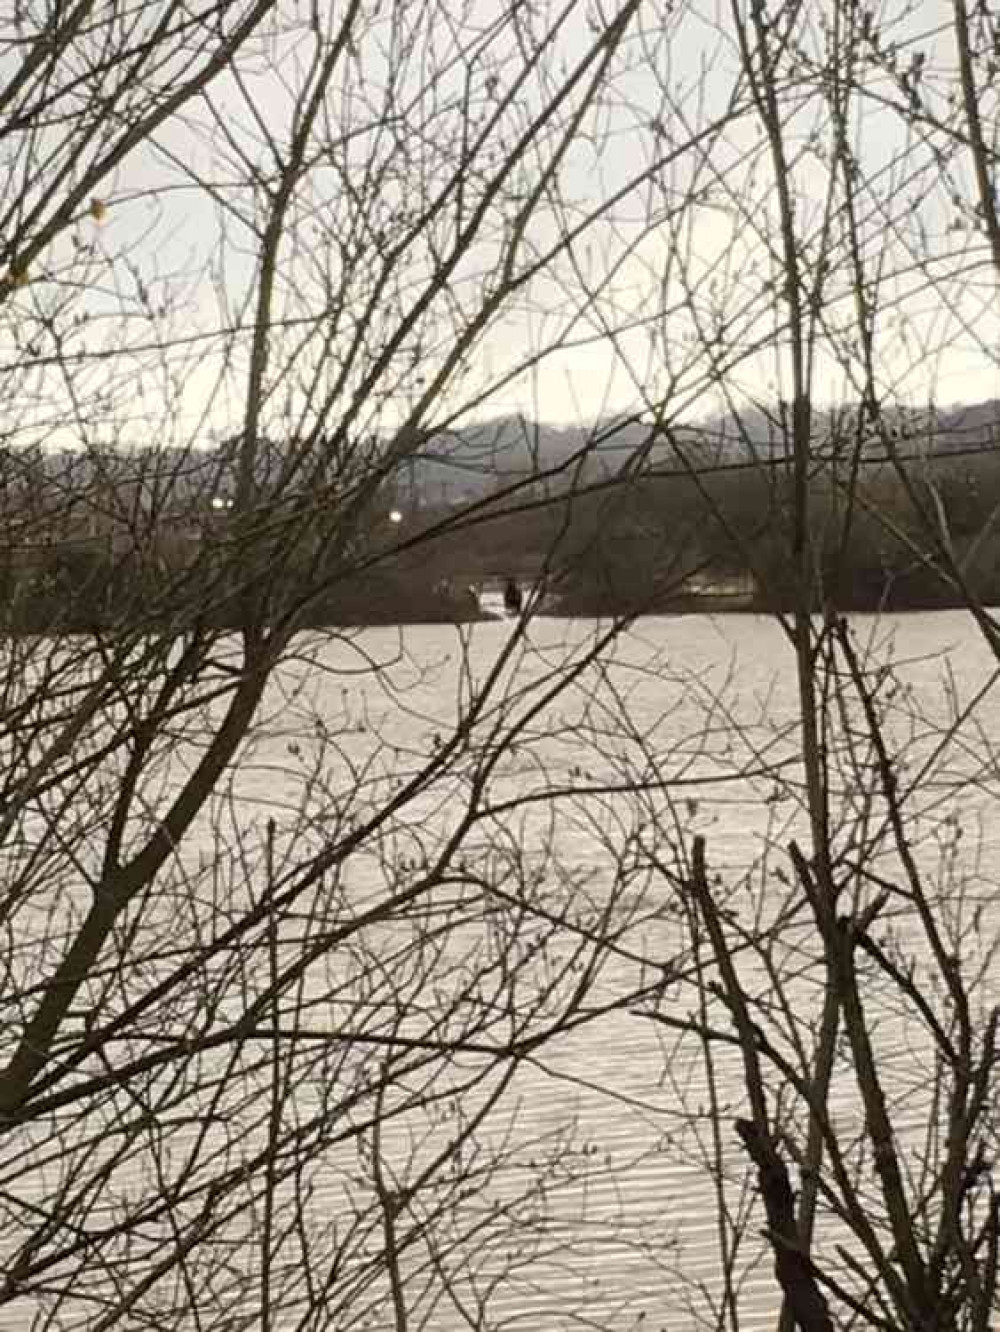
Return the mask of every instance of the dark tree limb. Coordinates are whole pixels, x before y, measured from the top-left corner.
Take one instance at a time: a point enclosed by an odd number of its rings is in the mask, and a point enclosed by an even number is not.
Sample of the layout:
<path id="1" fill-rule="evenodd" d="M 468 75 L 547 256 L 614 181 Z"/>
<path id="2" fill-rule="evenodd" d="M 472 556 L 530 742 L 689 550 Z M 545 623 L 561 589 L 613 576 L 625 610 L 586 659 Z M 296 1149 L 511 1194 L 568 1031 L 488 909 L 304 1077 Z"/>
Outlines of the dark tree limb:
<path id="1" fill-rule="evenodd" d="M 775 1271 L 794 1324 L 804 1332 L 833 1332 L 834 1327 L 824 1295 L 820 1288 L 813 1264 L 800 1245 L 795 1216 L 794 1198 L 786 1166 L 769 1134 L 752 1120 L 736 1119 L 734 1128 L 758 1172 L 758 1181 L 768 1220 L 767 1235 L 775 1256 Z"/>

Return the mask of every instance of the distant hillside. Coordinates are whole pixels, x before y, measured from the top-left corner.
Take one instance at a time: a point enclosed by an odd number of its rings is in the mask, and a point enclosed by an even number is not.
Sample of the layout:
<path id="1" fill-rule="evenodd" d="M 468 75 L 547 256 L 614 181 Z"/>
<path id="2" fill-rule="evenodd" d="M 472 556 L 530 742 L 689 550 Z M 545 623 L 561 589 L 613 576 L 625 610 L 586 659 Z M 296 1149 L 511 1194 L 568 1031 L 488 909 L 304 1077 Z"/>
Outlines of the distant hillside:
<path id="1" fill-rule="evenodd" d="M 784 455 L 790 432 L 779 408 L 771 410 L 751 409 L 737 416 L 715 416 L 695 425 L 675 426 L 670 441 L 642 420 L 609 418 L 587 426 L 552 425 L 520 416 L 505 417 L 433 438 L 407 465 L 399 482 L 401 491 L 425 503 L 452 505 L 481 498 L 507 486 L 537 478 L 547 494 L 556 495 L 572 487 L 613 478 L 624 470 L 654 471 L 688 465 L 702 468 L 755 460 L 772 462 Z M 873 463 L 886 457 L 886 436 L 908 456 L 927 457 L 1000 448 L 1000 399 L 991 401 L 933 410 L 929 408 L 888 409 L 884 414 L 885 434 L 866 427 L 862 445 L 863 458 Z M 856 409 L 828 409 L 814 412 L 814 444 L 817 455 L 852 452 L 859 432 Z"/>
<path id="2" fill-rule="evenodd" d="M 407 466 L 404 485 L 421 501 L 448 506 L 482 498 L 510 485 L 536 480 L 546 494 L 556 495 L 580 486 L 610 480 L 623 472 L 662 466 L 669 459 L 677 461 L 672 449 L 643 420 L 609 418 L 590 425 L 553 425 L 520 416 L 509 416 L 434 437 Z M 719 458 L 718 442 L 710 429 L 682 427 L 686 448 L 701 466 Z"/>
<path id="3" fill-rule="evenodd" d="M 352 448 L 339 440 L 271 442 L 257 453 L 255 506 L 272 604 L 294 602 L 303 586 L 315 585 L 308 614 L 316 624 L 475 618 L 479 608 L 469 586 L 502 576 L 545 581 L 548 606 L 579 614 L 695 609 L 737 589 L 744 604 L 760 611 L 788 607 L 802 594 L 788 563 L 794 529 L 783 460 L 787 436 L 779 413 L 758 412 L 659 431 L 637 419 L 566 428 L 509 417 L 433 439 L 377 487 L 350 491 L 358 452 L 378 456 L 386 441 L 372 438 Z M 246 526 L 235 499 L 236 441 L 217 450 L 52 453 L 0 450 L 0 621 L 7 631 L 34 632 L 125 622 L 171 623 L 194 576 L 204 584 L 206 622 L 229 625 L 243 610 L 233 588 L 249 586 Z M 968 588 L 985 604 L 1000 604 L 1000 402 L 985 402 L 941 411 L 890 413 L 886 431 L 863 433 L 851 411 L 815 413 L 809 485 L 814 604 L 868 609 L 958 604 L 960 592 L 934 557 L 934 533 L 944 532 Z M 348 534 L 328 547 L 286 548 L 271 536 L 281 531 L 281 507 L 325 486 L 333 504 L 347 495 L 359 498 Z M 516 502 L 485 506 L 469 523 L 465 505 L 524 484 Z M 915 461 L 904 479 L 886 457 L 893 450 Z M 861 444 L 863 467 L 839 466 Z M 853 502 L 845 504 L 844 483 L 850 479 Z M 233 537 L 243 543 L 231 561 Z"/>
<path id="4" fill-rule="evenodd" d="M 513 415 L 435 435 L 397 468 L 388 483 L 398 504 L 453 508 L 517 485 L 532 485 L 538 496 L 551 498 L 626 475 L 717 468 L 757 461 L 773 465 L 787 454 L 789 434 L 786 406 L 712 417 L 695 424 L 672 425 L 666 433 L 641 418 L 610 418 L 587 425 L 551 424 Z M 48 514 L 57 495 L 64 510 L 97 506 L 110 521 L 134 521 L 138 512 L 148 517 L 226 509 L 235 491 L 237 441 L 230 441 L 213 450 L 134 449 L 127 452 L 0 450 L 0 491 L 27 513 L 26 495 L 45 493 Z M 888 440 L 906 457 L 919 459 L 990 453 L 1000 449 L 1000 399 L 938 409 L 887 409 L 882 432 L 866 426 L 862 432 L 862 459 L 871 465 L 886 461 Z M 313 442 L 270 440 L 256 454 L 257 479 L 278 493 L 291 494 L 302 484 L 315 487 L 324 445 Z M 854 407 L 814 412 L 812 449 L 817 459 L 852 456 L 859 436 L 858 410 Z M 366 469 L 377 457 L 385 442 L 372 438 L 360 443 L 331 442 L 331 474 L 350 481 L 362 451 Z"/>

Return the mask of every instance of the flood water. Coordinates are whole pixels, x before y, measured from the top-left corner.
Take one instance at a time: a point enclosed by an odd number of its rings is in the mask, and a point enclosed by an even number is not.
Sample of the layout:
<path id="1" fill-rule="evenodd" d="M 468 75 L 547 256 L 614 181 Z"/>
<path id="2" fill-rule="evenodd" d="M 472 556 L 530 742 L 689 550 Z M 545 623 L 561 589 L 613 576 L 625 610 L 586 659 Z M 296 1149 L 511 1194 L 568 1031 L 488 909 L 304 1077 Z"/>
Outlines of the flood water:
<path id="1" fill-rule="evenodd" d="M 401 1226 L 439 1199 L 435 1244 L 414 1244 L 403 1265 L 413 1301 L 408 1326 L 447 1329 L 692 1328 L 736 1325 L 721 1301 L 719 1193 L 714 1180 L 721 1172 L 733 1224 L 749 1203 L 753 1183 L 731 1125 L 746 1106 L 738 1051 L 717 1046 L 710 1089 L 701 1047 L 653 1018 L 654 1002 L 634 996 L 683 959 L 687 980 L 666 989 L 658 1010 L 677 1019 L 694 1012 L 690 941 L 674 876 L 696 834 L 704 837 L 715 890 L 735 919 L 762 924 L 789 904 L 788 842 L 807 844 L 793 652 L 775 621 L 742 616 L 647 618 L 623 635 L 596 666 L 583 665 L 601 624 L 538 619 L 521 639 L 512 621 L 474 625 L 463 633 L 438 625 L 304 638 L 268 693 L 261 724 L 192 846 L 179 851 L 178 882 L 197 882 L 204 901 L 232 901 L 263 872 L 259 842 L 269 826 L 271 873 L 291 875 L 325 844 L 395 802 L 392 817 L 329 868 L 324 901 L 340 925 L 419 880 L 452 837 L 463 843 L 427 914 L 391 911 L 310 962 L 295 996 L 305 1018 L 329 1029 L 337 1012 L 378 1011 L 378 1032 L 427 1033 L 441 1012 L 476 1026 L 491 1003 L 513 1010 L 484 1030 L 493 1042 L 531 1009 L 569 1029 L 537 1043 L 522 1060 L 497 1112 L 468 1143 L 469 1189 L 444 1206 L 445 1180 L 403 1211 Z M 948 911 L 977 913 L 976 940 L 962 961 L 982 966 L 981 1003 L 995 994 L 989 962 L 996 929 L 1000 719 L 990 684 L 997 665 L 967 616 L 939 613 L 852 620 L 858 657 L 882 680 L 886 732 L 899 754 L 914 856 Z M 343 1240 L 372 1185 L 371 1161 L 333 1136 L 309 1170 L 308 1215 L 318 1234 L 298 1251 L 328 1255 L 339 1234 L 352 1302 L 332 1300 L 318 1327 L 390 1327 L 393 1314 L 384 1279 L 363 1273 L 366 1238 Z M 475 1055 L 443 1072 L 416 1069 L 376 1146 L 384 1169 L 403 1190 L 485 1093 L 446 1094 L 476 1067 Z M 753 1215 L 735 1263 L 740 1329 L 775 1328 L 778 1300 Z M 335 1061 L 302 1066 L 284 1112 L 307 1119 L 332 1094 L 322 1079 L 360 1080 L 380 1051 L 345 1039 Z M 921 1046 L 902 1013 L 879 1015 L 879 1042 L 894 1073 L 893 1101 L 920 1123 Z M 846 865 L 855 831 L 879 820 L 864 803 L 857 757 L 832 764 L 832 802 Z M 70 1300 L 49 1324 L 25 1307 L 19 1327 L 90 1327 L 90 1313 Z M 212 1000 L 237 1012 L 254 980 L 235 973 L 217 981 Z M 274 956 L 314 945 L 313 917 L 276 939 Z M 205 1285 L 212 1328 L 243 1278 Z M 476 966 L 487 976 L 464 1018 L 448 1006 Z M 789 984 L 807 1020 L 818 997 L 805 964 Z M 584 1012 L 572 1008 L 573 977 L 599 953 Z M 838 1115 L 854 1114 L 853 1089 L 844 1082 L 830 1092 Z M 756 993 L 769 984 L 758 962 L 744 959 L 744 984 Z M 844 755 L 860 715 L 849 706 L 837 724 Z M 292 1297 L 274 1327 L 308 1326 Z M 595 921 L 616 946 L 587 951 Z M 913 922 L 894 907 L 893 936 L 904 939 Z M 173 924 L 180 937 L 199 912 L 186 905 Z M 385 996 L 395 985 L 399 1010 L 385 1028 Z M 441 929 L 440 941 L 416 943 L 414 931 Z M 243 1123 L 232 1110 L 227 1152 Z M 420 1098 L 420 1077 L 441 1099 Z M 437 754 L 441 771 L 420 777 Z"/>
<path id="2" fill-rule="evenodd" d="M 500 804 L 555 790 L 556 817 L 546 805 L 521 804 L 469 832 L 471 846 L 497 836 L 587 893 L 607 891 L 624 844 L 643 842 L 643 821 L 657 821 L 661 842 L 681 845 L 697 832 L 706 837 L 710 866 L 748 911 L 765 912 L 784 847 L 807 834 L 798 757 L 797 690 L 791 647 L 773 620 L 743 615 L 644 619 L 614 645 L 606 675 L 586 674 L 516 733 L 489 782 L 490 798 Z M 719 1289 L 718 1222 L 709 1166 L 715 1149 L 702 1066 L 674 1037 L 635 1011 L 613 1012 L 542 1048 L 518 1077 L 518 1122 L 527 1134 L 565 1136 L 588 1170 L 548 1190 L 549 1234 L 491 1297 L 493 1316 L 527 1328 L 712 1326 Z M 914 846 L 932 880 L 951 875 L 994 922 L 998 716 L 989 687 L 997 663 L 965 616 L 941 613 L 853 619 L 854 643 L 870 669 L 892 670 L 895 681 L 885 723 L 930 821 L 914 835 Z M 390 748 L 400 769 L 418 763 L 447 733 L 456 708 L 486 675 L 513 628 L 502 623 L 478 625 L 460 646 L 451 630 L 427 627 L 365 633 L 364 651 L 388 666 L 391 688 L 366 676 L 338 687 L 335 711 L 357 729 L 346 743 L 357 762 Z M 534 699 L 520 697 L 554 665 L 583 651 L 599 626 L 538 619 L 511 660 L 496 708 L 510 726 Z M 652 877 L 621 897 L 623 951 L 662 966 L 683 944 L 666 885 Z M 741 1327 L 775 1326 L 774 1279 L 751 1226 L 739 1264 Z M 730 1125 L 744 1104 L 737 1053 L 721 1050 L 715 1065 L 730 1098 L 721 1107 L 721 1157 L 734 1209 L 749 1178 Z M 439 792 L 422 796 L 406 816 L 415 855 L 426 856 L 454 818 Z M 602 791 L 651 772 L 663 787 L 642 799 Z M 610 963 L 600 981 L 609 996 L 636 983 L 633 965 Z M 909 1084 L 920 1058 L 899 1026 L 900 1088 Z M 325 644 L 319 652 L 324 665 L 342 671 L 358 648 Z M 942 847 L 940 828 L 954 814 L 965 835 L 959 850 Z M 385 873 L 382 866 L 357 868 L 358 888 Z M 307 708 L 329 706 L 336 674 Z M 432 1325 L 457 1326 L 454 1311 L 436 1311 Z M 851 1105 L 852 1087 L 834 1087 L 832 1099 Z M 288 726 L 288 712 L 278 712 L 273 744 Z M 834 807 L 852 808 L 847 790 L 834 795 Z M 254 801 L 254 780 L 247 771 L 244 795 Z M 986 691 L 969 716 L 962 714 L 981 689 Z"/>

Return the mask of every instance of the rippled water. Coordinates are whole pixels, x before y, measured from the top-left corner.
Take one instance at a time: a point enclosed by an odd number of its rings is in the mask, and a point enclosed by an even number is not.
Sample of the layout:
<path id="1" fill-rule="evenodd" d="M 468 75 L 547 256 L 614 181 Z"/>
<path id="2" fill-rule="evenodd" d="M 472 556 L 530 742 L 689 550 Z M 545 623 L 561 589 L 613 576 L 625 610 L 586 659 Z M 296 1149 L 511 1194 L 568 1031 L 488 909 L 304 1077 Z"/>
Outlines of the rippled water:
<path id="1" fill-rule="evenodd" d="M 537 910 L 598 909 L 627 856 L 686 847 L 695 833 L 705 836 L 710 866 L 740 919 L 766 921 L 786 899 L 785 847 L 807 833 L 799 767 L 795 659 L 779 624 L 749 615 L 644 619 L 614 645 L 601 672 L 589 670 L 546 702 L 532 694 L 560 664 L 580 658 L 601 625 L 538 619 L 511 655 L 485 714 L 442 774 L 401 804 L 391 830 L 338 866 L 335 889 L 350 912 L 420 870 L 459 823 L 494 737 L 507 727 L 507 739 L 481 790 L 486 810 L 469 827 L 465 856 L 500 886 L 516 862 L 533 871 L 524 882 Z M 509 1113 L 483 1139 L 497 1143 L 510 1122 L 522 1173 L 533 1154 L 562 1156 L 540 1201 L 545 1223 L 509 1250 L 484 1249 L 473 1265 L 483 1286 L 497 1273 L 490 1325 L 522 1329 L 704 1327 L 729 1325 L 711 1312 L 721 1289 L 714 1166 L 726 1174 L 730 1206 L 745 1205 L 750 1181 L 730 1123 L 744 1105 L 738 1052 L 722 1047 L 715 1055 L 722 1100 L 712 1109 L 699 1053 L 639 1012 L 618 1010 L 543 1045 L 520 1066 Z M 248 848 L 271 820 L 278 865 L 290 867 L 328 839 L 335 820 L 362 820 L 391 800 L 443 745 L 517 630 L 507 621 L 475 625 L 463 633 L 439 626 L 305 637 L 268 692 L 261 726 L 192 846 L 179 851 L 179 874 L 210 878 L 223 852 L 232 884 L 260 872 Z M 996 925 L 1000 721 L 989 686 L 996 664 L 967 618 L 956 613 L 854 619 L 855 643 L 869 667 L 893 670 L 885 727 L 906 758 L 901 780 L 916 787 L 913 853 L 955 911 L 980 908 L 984 1003 L 993 991 L 989 951 Z M 679 955 L 687 941 L 667 878 L 646 871 L 620 889 L 606 927 L 619 932 L 620 952 L 606 964 L 594 994 L 610 1002 Z M 739 1265 L 742 1329 L 775 1327 L 776 1289 L 755 1219 L 749 1226 Z M 893 1097 L 903 1102 L 921 1082 L 922 1046 L 898 1013 L 879 1017 L 879 1041 L 894 1074 Z M 332 1149 L 309 1206 L 332 1225 L 349 1210 L 353 1166 Z M 463 1204 L 465 1218 L 524 1187 L 525 1178 L 508 1169 Z M 480 892 L 481 914 L 464 918 L 449 947 L 477 947 L 497 929 Z M 412 1120 L 403 1117 L 387 1131 L 383 1150 L 402 1164 L 414 1152 Z M 848 771 L 835 775 L 833 804 L 848 824 L 862 818 Z M 445 1300 L 412 1324 L 449 1331 L 471 1324 Z M 830 1098 L 842 1118 L 856 1113 L 850 1086 L 836 1085 Z M 331 1325 L 386 1327 L 387 1306 L 376 1301 L 368 1318 Z M 401 939 L 385 924 L 371 947 L 391 958 Z M 317 969 L 324 1004 L 343 982 Z M 744 985 L 767 987 L 761 968 L 746 962 Z M 189 760 L 178 745 L 175 770 L 162 777 L 166 791 Z M 305 1082 L 298 1091 L 303 1115 L 320 1093 Z M 802 972 L 803 1012 L 816 1002 L 807 971 Z M 890 923 L 903 940 L 913 925 L 903 910 Z M 431 1119 L 421 1126 L 431 1143 L 449 1130 Z M 691 1004 L 693 991 L 677 990 L 674 1003 Z M 951 839 L 955 815 L 965 836 Z"/>
<path id="2" fill-rule="evenodd" d="M 539 1329 L 560 1326 L 663 1327 L 712 1326 L 711 1300 L 720 1287 L 716 1209 L 708 1171 L 710 1142 L 707 1094 L 700 1071 L 661 1031 L 637 1015 L 616 1013 L 548 1046 L 521 1079 L 520 1119 L 536 1132 L 574 1130 L 576 1147 L 598 1167 L 587 1184 L 554 1191 L 551 1206 L 565 1212 L 569 1245 L 530 1262 L 527 1275 L 493 1303 L 515 1326 Z M 614 730 L 614 718 L 593 710 L 592 682 L 561 696 L 500 765 L 494 791 L 511 795 L 554 780 L 577 788 L 614 781 L 639 738 L 656 754 L 671 790 L 679 840 L 698 831 L 707 837 L 711 865 L 729 882 L 758 885 L 746 898 L 759 904 L 767 856 L 805 832 L 797 765 L 797 692 L 791 648 L 775 621 L 746 616 L 645 619 L 615 647 L 609 679 L 636 735 Z M 859 652 L 894 669 L 899 685 L 889 729 L 907 749 L 908 772 L 921 783 L 921 804 L 937 816 L 954 807 L 967 831 L 960 857 L 934 867 L 936 832 L 917 850 L 930 870 L 964 877 L 969 892 L 993 905 L 992 863 L 997 844 L 995 747 L 1000 729 L 989 693 L 963 725 L 971 740 L 943 744 L 942 731 L 990 679 L 996 664 L 967 619 L 957 613 L 854 619 Z M 389 742 L 403 755 L 422 756 L 448 726 L 464 672 L 476 679 L 512 631 L 509 624 L 477 625 L 462 653 L 448 630 L 420 627 L 404 632 L 405 655 L 392 669 L 406 698 L 406 711 L 369 680 L 343 689 L 336 705 L 356 724 L 355 753 Z M 559 825 L 555 853 L 565 871 L 590 881 L 608 872 L 608 848 L 595 824 L 571 820 Z M 752 1227 L 742 1271 L 741 1327 L 773 1327 L 776 1304 L 770 1259 L 756 1257 Z M 585 642 L 594 626 L 539 620 L 516 664 L 523 678 Z M 737 1199 L 746 1168 L 728 1126 L 742 1104 L 740 1063 L 734 1051 L 716 1056 L 730 1080 L 731 1102 L 723 1107 L 722 1161 Z M 629 941 L 661 963 L 680 942 L 675 925 L 647 901 Z M 550 831 L 544 814 L 517 814 L 516 836 L 527 851 Z M 885 1046 L 909 1086 L 918 1054 L 906 1047 L 901 1027 Z M 388 662 L 401 641 L 387 630 L 364 635 L 365 651 Z M 851 1087 L 833 1087 L 833 1101 L 847 1113 L 853 1103 Z M 260 798 L 261 788 L 249 771 L 241 785 L 248 802 Z M 326 646 L 320 652 L 327 665 L 353 649 Z M 443 812 L 428 805 L 418 813 L 432 824 Z"/>

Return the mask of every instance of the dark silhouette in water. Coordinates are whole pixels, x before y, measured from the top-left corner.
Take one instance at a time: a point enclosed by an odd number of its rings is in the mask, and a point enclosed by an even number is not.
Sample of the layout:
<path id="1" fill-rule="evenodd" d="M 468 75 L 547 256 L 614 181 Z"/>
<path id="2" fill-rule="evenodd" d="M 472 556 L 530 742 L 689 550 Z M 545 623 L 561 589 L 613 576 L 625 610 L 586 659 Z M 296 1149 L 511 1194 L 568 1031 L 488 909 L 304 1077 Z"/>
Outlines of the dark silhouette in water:
<path id="1" fill-rule="evenodd" d="M 521 612 L 523 603 L 521 590 L 513 578 L 508 578 L 505 584 L 503 594 L 505 610 L 510 614 L 518 616 Z"/>

